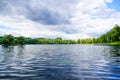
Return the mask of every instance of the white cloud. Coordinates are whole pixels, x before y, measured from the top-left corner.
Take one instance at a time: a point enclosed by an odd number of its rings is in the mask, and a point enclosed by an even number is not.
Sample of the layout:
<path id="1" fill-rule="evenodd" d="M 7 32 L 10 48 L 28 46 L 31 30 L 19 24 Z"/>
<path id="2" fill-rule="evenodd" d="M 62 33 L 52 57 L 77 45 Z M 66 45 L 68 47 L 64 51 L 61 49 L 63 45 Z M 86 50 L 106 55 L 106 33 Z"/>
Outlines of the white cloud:
<path id="1" fill-rule="evenodd" d="M 30 19 L 25 16 L 28 14 L 24 14 L 24 11 L 27 11 L 23 8 L 28 4 L 24 4 L 24 6 L 20 6 L 22 3 L 17 6 L 16 9 L 13 5 L 12 8 L 14 14 L 13 15 L 0 15 L 0 25 L 3 25 L 11 28 L 11 30 L 0 28 L 0 35 L 8 34 L 12 34 L 16 36 L 22 35 L 28 37 L 48 37 L 50 38 L 61 37 L 65 39 L 73 39 L 84 38 L 93 37 L 97 37 L 109 30 L 116 24 L 120 25 L 120 12 L 116 12 L 115 10 L 108 8 L 106 4 L 112 2 L 112 0 L 97 0 L 99 1 L 93 0 L 76 0 L 76 2 L 74 2 L 74 5 L 72 0 L 62 0 L 60 4 L 59 2 L 61 1 L 44 1 L 32 0 L 32 5 L 29 4 L 30 7 L 31 5 L 34 11 L 39 10 L 40 10 L 39 8 L 43 9 L 45 8 L 49 10 L 47 11 L 53 11 L 49 13 L 52 15 L 56 15 L 58 17 L 55 19 L 54 16 L 44 17 L 45 18 L 41 17 L 44 19 L 45 22 L 49 17 L 54 17 L 52 18 L 49 19 L 51 20 L 57 20 L 60 21 L 63 19 L 66 19 L 70 21 L 70 24 L 59 24 L 55 25 L 43 24 Z M 18 11 L 20 10 L 20 13 L 15 12 Z M 20 9 L 23 9 L 22 12 Z M 2 14 L 2 12 L 0 12 L 0 14 Z M 53 14 L 56 13 L 57 11 L 57 14 Z M 39 2 L 34 2 L 37 1 Z M 41 5 L 43 6 L 38 6 Z M 36 14 L 31 14 L 34 15 Z M 37 16 L 40 17 L 42 16 Z M 13 9 L 14 7 L 14 11 Z M 39 14 L 41 14 L 40 12 Z M 37 17 L 36 15 L 35 17 Z M 41 8 L 42 7 L 44 8 Z M 46 14 L 47 16 L 47 13 Z M 63 18 L 64 17 L 66 18 Z M 58 20 L 59 19 L 61 20 Z"/>
<path id="2" fill-rule="evenodd" d="M 107 3 L 111 3 L 113 0 L 105 0 Z"/>

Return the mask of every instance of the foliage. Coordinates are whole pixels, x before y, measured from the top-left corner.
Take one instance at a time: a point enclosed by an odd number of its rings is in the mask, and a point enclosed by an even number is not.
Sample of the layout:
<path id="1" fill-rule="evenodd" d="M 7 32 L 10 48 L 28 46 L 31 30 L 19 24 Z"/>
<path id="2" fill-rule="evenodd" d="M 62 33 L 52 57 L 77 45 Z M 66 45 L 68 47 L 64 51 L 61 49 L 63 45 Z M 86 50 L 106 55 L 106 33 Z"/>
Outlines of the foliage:
<path id="1" fill-rule="evenodd" d="M 0 44 L 4 44 L 8 45 L 6 44 L 10 45 L 13 44 L 11 45 L 16 44 L 74 44 L 77 42 L 73 40 L 63 40 L 63 39 L 59 37 L 54 39 L 42 38 L 26 38 L 22 36 L 18 37 L 14 37 L 11 35 L 6 35 L 8 36 L 5 35 L 4 37 L 0 37 Z M 11 37 L 10 38 L 10 36 L 11 36 Z M 11 39 L 12 39 L 12 40 L 11 41 Z"/>
<path id="2" fill-rule="evenodd" d="M 78 39 L 77 43 L 80 44 L 90 44 L 97 43 L 97 39 L 95 38 L 89 38 L 85 39 Z"/>
<path id="3" fill-rule="evenodd" d="M 0 44 L 2 44 L 2 41 L 3 37 L 0 37 Z"/>
<path id="4" fill-rule="evenodd" d="M 16 41 L 17 41 L 18 44 L 24 44 L 25 42 L 25 38 L 23 36 L 19 36 L 21 37 L 18 37 Z"/>
<path id="5" fill-rule="evenodd" d="M 8 44 L 9 45 L 13 44 L 14 38 L 13 36 L 9 34 L 10 35 L 5 35 L 2 40 L 2 43 L 6 45 Z"/>
<path id="6" fill-rule="evenodd" d="M 80 40 L 79 38 L 77 42 L 79 44 L 88 44 L 99 43 L 106 44 L 104 43 L 110 44 L 116 42 L 120 42 L 120 26 L 116 25 L 115 24 L 114 28 L 109 31 L 105 34 L 104 34 L 97 38 L 93 38 L 83 39 Z"/>
<path id="7" fill-rule="evenodd" d="M 105 34 L 101 35 L 98 39 L 98 42 L 101 43 L 107 43 L 120 41 L 120 26 L 116 25 L 115 26 L 115 27 Z"/>

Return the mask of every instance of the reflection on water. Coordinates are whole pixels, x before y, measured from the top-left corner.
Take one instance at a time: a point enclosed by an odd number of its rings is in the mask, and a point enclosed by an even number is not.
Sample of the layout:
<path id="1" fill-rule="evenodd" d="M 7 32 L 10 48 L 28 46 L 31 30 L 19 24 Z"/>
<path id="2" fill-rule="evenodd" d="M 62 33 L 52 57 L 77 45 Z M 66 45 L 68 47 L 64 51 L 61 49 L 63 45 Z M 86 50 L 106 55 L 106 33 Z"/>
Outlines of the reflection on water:
<path id="1" fill-rule="evenodd" d="M 120 46 L 112 46 L 110 49 L 111 56 L 114 57 L 120 57 Z"/>
<path id="2" fill-rule="evenodd" d="M 120 46 L 103 46 L 85 45 L 27 45 L 23 46 L 10 46 L 8 47 L 0 46 L 0 79 L 5 80 L 120 80 Z"/>

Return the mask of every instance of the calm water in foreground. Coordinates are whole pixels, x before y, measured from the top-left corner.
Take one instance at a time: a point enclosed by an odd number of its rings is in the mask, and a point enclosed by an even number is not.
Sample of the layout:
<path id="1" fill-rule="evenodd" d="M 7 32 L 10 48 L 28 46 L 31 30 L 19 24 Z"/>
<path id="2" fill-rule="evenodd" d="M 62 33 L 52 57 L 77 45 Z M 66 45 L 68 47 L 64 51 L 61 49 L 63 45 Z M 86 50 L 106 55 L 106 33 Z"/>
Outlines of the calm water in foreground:
<path id="1" fill-rule="evenodd" d="M 15 46 L 5 47 L 0 45 L 0 80 L 120 80 L 120 46 L 104 46 L 86 45 L 31 45 L 19 46 Z"/>

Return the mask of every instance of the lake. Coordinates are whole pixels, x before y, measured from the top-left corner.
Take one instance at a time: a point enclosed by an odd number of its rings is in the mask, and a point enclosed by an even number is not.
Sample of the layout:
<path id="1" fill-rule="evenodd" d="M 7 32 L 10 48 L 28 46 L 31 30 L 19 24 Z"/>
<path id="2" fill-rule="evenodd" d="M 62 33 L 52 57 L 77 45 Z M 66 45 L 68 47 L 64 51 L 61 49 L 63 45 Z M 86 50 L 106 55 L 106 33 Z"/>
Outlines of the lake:
<path id="1" fill-rule="evenodd" d="M 0 45 L 0 80 L 120 80 L 120 46 L 106 46 L 86 45 L 79 45 L 73 44 L 75 45 L 31 45 L 17 46 L 13 46 L 5 47 Z"/>

